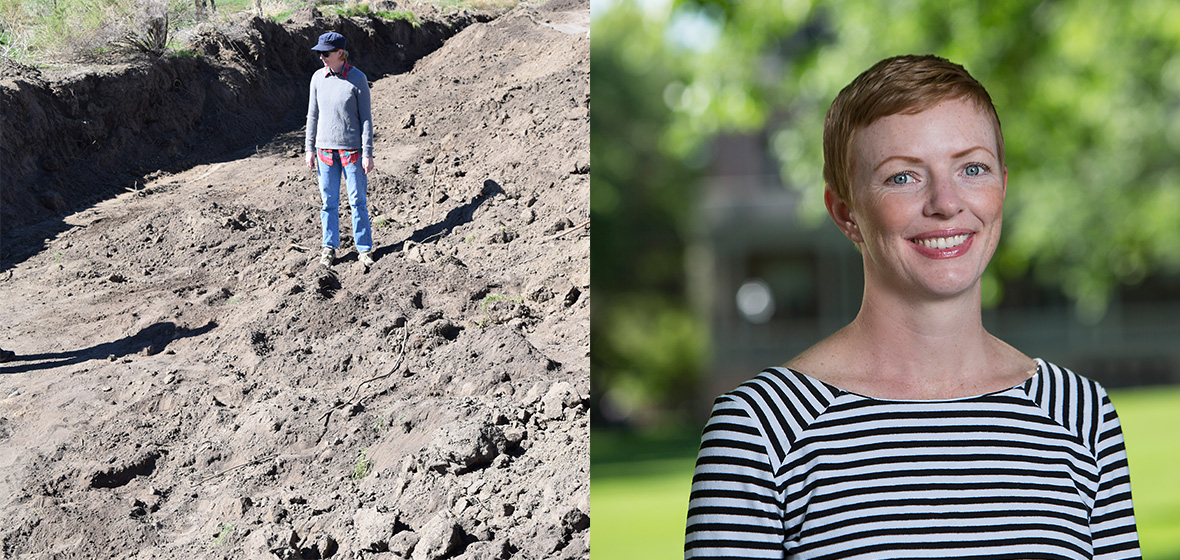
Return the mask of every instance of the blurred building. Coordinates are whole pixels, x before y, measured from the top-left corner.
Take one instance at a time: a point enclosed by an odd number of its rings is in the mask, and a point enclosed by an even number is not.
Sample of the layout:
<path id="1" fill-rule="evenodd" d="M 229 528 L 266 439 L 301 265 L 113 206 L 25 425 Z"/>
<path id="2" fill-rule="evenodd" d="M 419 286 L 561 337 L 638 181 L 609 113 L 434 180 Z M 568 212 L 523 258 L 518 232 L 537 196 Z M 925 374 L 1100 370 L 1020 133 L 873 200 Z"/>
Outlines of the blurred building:
<path id="1" fill-rule="evenodd" d="M 713 340 L 712 357 L 696 412 L 706 415 L 713 396 L 729 390 L 766 367 L 779 365 L 849 322 L 859 309 L 863 287 L 861 256 L 830 220 L 817 227 L 804 226 L 797 218 L 798 193 L 783 187 L 764 138 L 754 135 L 721 137 L 714 144 L 714 165 L 704 183 L 695 234 L 689 245 L 688 274 L 693 300 L 707 319 Z M 1111 388 L 1180 382 L 1180 276 L 1148 276 L 1140 285 L 1116 293 L 1105 316 L 1094 325 L 1078 321 L 1072 302 L 1059 293 L 1028 280 L 1005 281 L 1001 305 L 984 311 L 984 322 L 989 331 L 1033 357 L 1041 357 L 1092 378 Z"/>

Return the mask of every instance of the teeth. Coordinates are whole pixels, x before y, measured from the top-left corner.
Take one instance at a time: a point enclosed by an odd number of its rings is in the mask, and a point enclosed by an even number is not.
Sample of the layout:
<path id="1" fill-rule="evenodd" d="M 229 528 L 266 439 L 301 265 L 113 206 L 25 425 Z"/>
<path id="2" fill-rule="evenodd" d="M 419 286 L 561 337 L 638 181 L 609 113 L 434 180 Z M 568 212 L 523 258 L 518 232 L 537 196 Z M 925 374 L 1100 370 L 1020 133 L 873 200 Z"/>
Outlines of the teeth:
<path id="1" fill-rule="evenodd" d="M 948 237 L 917 239 L 912 241 L 916 243 L 928 248 L 935 249 L 945 249 L 957 246 L 962 243 L 968 238 L 968 234 L 962 234 Z"/>

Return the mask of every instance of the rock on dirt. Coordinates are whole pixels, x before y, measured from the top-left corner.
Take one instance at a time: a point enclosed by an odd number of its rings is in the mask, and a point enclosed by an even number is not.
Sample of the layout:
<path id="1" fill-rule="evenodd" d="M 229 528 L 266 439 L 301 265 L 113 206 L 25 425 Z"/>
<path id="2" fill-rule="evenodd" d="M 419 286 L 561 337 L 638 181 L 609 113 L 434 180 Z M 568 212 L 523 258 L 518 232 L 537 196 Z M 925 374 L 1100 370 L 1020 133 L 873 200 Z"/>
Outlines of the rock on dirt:
<path id="1" fill-rule="evenodd" d="M 6 188 L 3 258 L 0 262 L 0 346 L 18 352 L 17 360 L 0 365 L 0 558 L 244 558 L 561 559 L 589 557 L 589 179 L 589 3 L 563 0 L 539 7 L 523 5 L 502 14 L 421 15 L 423 32 L 370 18 L 328 17 L 306 8 L 281 25 L 248 20 L 235 32 L 211 31 L 194 39 L 204 55 L 188 62 L 137 62 L 57 73 L 3 73 L 0 95 L 20 101 L 28 123 L 66 123 L 111 145 L 95 151 L 43 141 L 41 153 L 12 152 L 22 181 L 55 179 L 48 200 Z M 319 203 L 315 177 L 304 167 L 302 122 L 313 38 L 334 28 L 356 43 L 356 64 L 372 78 L 376 168 L 370 175 L 369 202 L 377 246 L 375 267 L 366 270 L 351 247 L 347 206 L 341 209 L 344 244 L 331 271 L 318 266 Z M 167 95 L 150 96 L 137 129 L 109 128 L 114 111 L 84 123 L 86 116 L 129 101 L 103 98 L 127 94 L 124 81 L 141 79 Z M 44 159 L 56 149 L 76 159 Z"/>

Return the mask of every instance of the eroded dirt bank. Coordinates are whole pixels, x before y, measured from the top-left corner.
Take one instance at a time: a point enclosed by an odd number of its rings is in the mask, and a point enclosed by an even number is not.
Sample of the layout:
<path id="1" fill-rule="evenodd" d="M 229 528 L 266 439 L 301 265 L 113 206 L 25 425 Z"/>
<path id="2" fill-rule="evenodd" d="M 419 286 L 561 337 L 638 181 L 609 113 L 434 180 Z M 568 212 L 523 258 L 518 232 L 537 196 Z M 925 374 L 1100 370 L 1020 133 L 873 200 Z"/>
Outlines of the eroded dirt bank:
<path id="1" fill-rule="evenodd" d="M 305 109 L 307 76 L 320 64 L 307 50 L 323 29 L 335 29 L 356 38 L 350 45 L 356 63 L 373 79 L 408 71 L 417 60 L 472 23 L 489 20 L 492 15 L 465 13 L 425 17 L 417 28 L 408 21 L 324 16 L 307 6 L 283 24 L 258 17 L 218 29 L 208 24 L 197 29 L 186 55 L 159 57 L 129 54 L 111 57 L 122 63 L 58 68 L 43 71 L 0 59 L 0 169 L 4 169 L 0 201 L 0 231 L 9 236 L 18 228 L 91 205 L 126 189 L 142 185 L 144 176 L 160 169 L 180 169 L 262 143 L 276 132 L 296 127 Z M 6 258 L 21 258 L 24 247 L 6 247 Z"/>
<path id="2" fill-rule="evenodd" d="M 18 558 L 587 558 L 588 544 L 589 218 L 589 84 L 588 1 L 518 8 L 491 21 L 474 21 L 406 71 L 372 71 L 377 168 L 370 177 L 370 206 L 378 245 L 376 266 L 366 273 L 347 243 L 332 273 L 314 265 L 319 236 L 316 178 L 302 166 L 302 130 L 270 135 L 247 151 L 152 172 L 141 188 L 24 227 L 61 223 L 25 256 L 7 257 L 0 278 L 0 346 L 18 352 L 18 360 L 0 365 L 0 556 Z M 307 22 L 306 41 L 329 26 Z M 380 49 L 356 61 L 363 70 Z"/>

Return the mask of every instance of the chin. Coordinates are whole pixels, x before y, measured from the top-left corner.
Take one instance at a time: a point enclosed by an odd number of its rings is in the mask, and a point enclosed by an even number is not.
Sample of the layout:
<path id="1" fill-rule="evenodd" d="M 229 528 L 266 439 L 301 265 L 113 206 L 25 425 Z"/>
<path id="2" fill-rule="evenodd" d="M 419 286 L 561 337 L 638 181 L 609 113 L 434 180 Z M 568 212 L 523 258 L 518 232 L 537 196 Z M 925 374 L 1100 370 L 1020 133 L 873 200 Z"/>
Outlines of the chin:
<path id="1" fill-rule="evenodd" d="M 979 276 L 973 276 L 968 278 L 960 277 L 952 277 L 940 279 L 936 281 L 925 284 L 925 291 L 941 299 L 948 299 L 968 295 L 979 295 L 981 283 Z"/>

